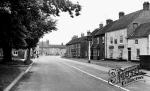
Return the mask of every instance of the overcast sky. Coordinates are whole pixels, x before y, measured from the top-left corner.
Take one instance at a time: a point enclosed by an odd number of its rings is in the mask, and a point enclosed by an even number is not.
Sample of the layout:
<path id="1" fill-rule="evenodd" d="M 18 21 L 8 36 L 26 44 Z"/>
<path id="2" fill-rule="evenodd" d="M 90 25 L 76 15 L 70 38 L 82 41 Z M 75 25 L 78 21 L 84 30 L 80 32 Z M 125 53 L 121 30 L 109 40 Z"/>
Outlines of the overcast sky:
<path id="1" fill-rule="evenodd" d="M 128 14 L 135 11 L 139 10 L 143 8 L 143 4 L 145 1 L 149 1 L 150 3 L 150 0 L 77 0 L 82 7 L 82 11 L 80 16 L 72 18 L 70 17 L 68 13 L 61 13 L 61 16 L 56 19 L 58 19 L 57 26 L 58 30 L 45 35 L 42 40 L 49 40 L 50 44 L 61 44 L 61 43 L 65 44 L 70 41 L 73 35 L 78 35 L 80 38 L 81 33 L 84 33 L 86 36 L 87 31 L 90 30 L 91 32 L 96 28 L 98 28 L 100 23 L 103 23 L 105 26 L 106 20 L 106 19 L 110 19 L 115 20 L 119 18 L 118 15 L 119 12 L 122 11 L 126 14 Z M 77 1 L 75 0 L 70 0 L 73 1 Z"/>

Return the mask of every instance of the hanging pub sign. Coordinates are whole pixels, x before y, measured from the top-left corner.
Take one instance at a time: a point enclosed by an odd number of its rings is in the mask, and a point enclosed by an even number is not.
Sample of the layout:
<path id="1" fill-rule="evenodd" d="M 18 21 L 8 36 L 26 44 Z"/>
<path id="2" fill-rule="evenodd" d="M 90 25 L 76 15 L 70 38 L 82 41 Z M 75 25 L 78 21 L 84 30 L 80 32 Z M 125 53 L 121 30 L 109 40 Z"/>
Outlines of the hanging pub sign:
<path id="1" fill-rule="evenodd" d="M 122 69 L 123 68 L 117 68 L 109 70 L 108 74 L 109 76 L 108 83 L 111 84 L 111 83 L 114 84 L 122 84 L 120 85 L 125 86 L 132 82 L 145 78 L 143 77 L 143 73 L 144 75 L 145 73 L 141 71 L 139 71 L 139 65 L 135 65 L 133 66 Z"/>

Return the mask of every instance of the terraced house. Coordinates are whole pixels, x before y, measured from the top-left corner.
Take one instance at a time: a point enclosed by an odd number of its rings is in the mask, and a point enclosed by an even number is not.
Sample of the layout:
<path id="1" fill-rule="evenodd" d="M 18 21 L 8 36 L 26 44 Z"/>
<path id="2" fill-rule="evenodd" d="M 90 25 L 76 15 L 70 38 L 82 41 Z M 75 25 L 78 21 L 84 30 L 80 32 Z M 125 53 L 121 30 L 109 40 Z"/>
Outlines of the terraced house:
<path id="1" fill-rule="evenodd" d="M 82 35 L 81 36 L 80 38 L 74 38 L 67 43 L 66 46 L 67 47 L 66 56 L 68 57 L 83 58 L 87 58 L 88 54 L 88 46 L 87 37 Z"/>
<path id="2" fill-rule="evenodd" d="M 95 59 L 99 60 L 100 58 L 100 49 L 99 51 L 100 46 L 100 44 L 99 46 L 100 41 L 99 37 L 95 37 L 96 33 L 102 29 L 103 28 L 103 24 L 100 24 L 98 29 L 97 27 L 91 34 L 92 38 L 91 49 L 91 59 Z"/>
<path id="3" fill-rule="evenodd" d="M 150 22 L 148 23 L 146 23 L 142 24 L 136 28 L 134 32 L 128 37 L 128 49 L 130 49 L 129 54 L 131 55 L 130 58 L 132 60 L 139 60 L 139 56 L 142 55 L 150 55 Z"/>
<path id="4" fill-rule="evenodd" d="M 144 2 L 143 5 L 143 9 L 139 10 L 129 14 L 125 15 L 124 12 L 120 12 L 119 15 L 119 19 L 115 21 L 112 25 L 107 31 L 105 34 L 106 43 L 105 44 L 105 58 L 109 59 L 130 60 L 135 60 L 131 57 L 136 54 L 136 55 L 140 55 L 140 49 L 135 51 L 133 51 L 133 45 L 131 48 L 132 43 L 130 39 L 127 39 L 132 35 L 134 35 L 136 31 L 140 31 L 136 28 L 139 28 L 141 26 L 145 26 L 141 24 L 150 22 L 150 11 L 149 2 Z"/>
<path id="5" fill-rule="evenodd" d="M 53 55 L 57 56 L 55 55 L 60 56 L 64 56 L 66 52 L 66 46 L 62 44 L 60 45 L 58 45 L 50 44 L 48 39 L 45 43 L 45 41 L 39 42 L 39 54 L 42 55 Z"/>
<path id="6" fill-rule="evenodd" d="M 103 27 L 99 28 L 98 32 L 94 35 L 95 39 L 97 39 L 98 43 L 97 41 L 97 46 L 96 47 L 97 53 L 96 57 L 98 60 L 105 59 L 105 39 L 106 41 L 105 36 L 105 32 L 106 32 L 108 28 L 110 28 L 113 23 L 114 22 L 110 19 L 107 19 L 106 21 L 106 25 Z"/>

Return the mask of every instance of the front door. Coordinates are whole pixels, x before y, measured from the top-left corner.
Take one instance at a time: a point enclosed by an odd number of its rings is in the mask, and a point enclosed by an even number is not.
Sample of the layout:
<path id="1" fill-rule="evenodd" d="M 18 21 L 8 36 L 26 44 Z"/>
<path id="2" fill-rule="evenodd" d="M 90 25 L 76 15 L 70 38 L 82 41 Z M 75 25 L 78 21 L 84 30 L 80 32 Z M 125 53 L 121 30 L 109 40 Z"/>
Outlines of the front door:
<path id="1" fill-rule="evenodd" d="M 131 48 L 128 48 L 128 59 L 130 62 L 131 58 Z"/>

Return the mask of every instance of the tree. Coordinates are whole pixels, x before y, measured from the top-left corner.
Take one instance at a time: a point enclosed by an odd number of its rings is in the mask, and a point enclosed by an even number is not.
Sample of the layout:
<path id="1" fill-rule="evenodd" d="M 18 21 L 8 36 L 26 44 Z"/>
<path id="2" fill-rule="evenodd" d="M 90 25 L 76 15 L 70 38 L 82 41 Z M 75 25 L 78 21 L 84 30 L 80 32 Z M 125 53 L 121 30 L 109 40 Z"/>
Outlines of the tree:
<path id="1" fill-rule="evenodd" d="M 56 21 L 53 21 L 53 19 L 48 19 L 52 16 L 59 16 L 59 13 L 62 12 L 69 12 L 69 13 L 72 18 L 75 14 L 76 16 L 80 15 L 81 7 L 77 2 L 77 4 L 73 4 L 71 1 L 67 0 L 1 0 L 0 3 L 0 16 L 1 20 L 0 23 L 3 25 L 0 25 L 1 31 L 0 35 L 1 41 L 0 39 L 1 44 L 3 43 L 2 47 L 4 55 L 4 59 L 9 60 L 11 60 L 11 52 L 12 48 L 18 48 L 16 49 L 25 48 L 31 49 L 29 48 L 35 47 L 40 38 L 46 33 L 53 31 L 51 30 L 56 30 Z"/>

